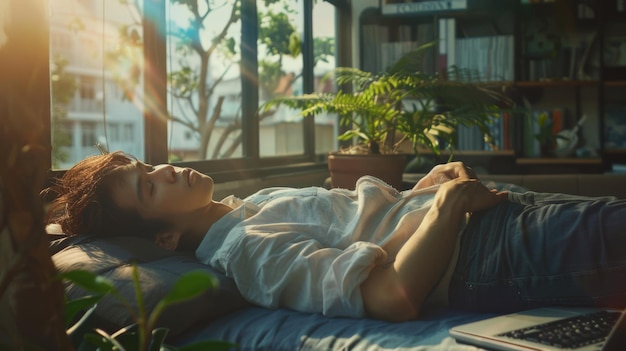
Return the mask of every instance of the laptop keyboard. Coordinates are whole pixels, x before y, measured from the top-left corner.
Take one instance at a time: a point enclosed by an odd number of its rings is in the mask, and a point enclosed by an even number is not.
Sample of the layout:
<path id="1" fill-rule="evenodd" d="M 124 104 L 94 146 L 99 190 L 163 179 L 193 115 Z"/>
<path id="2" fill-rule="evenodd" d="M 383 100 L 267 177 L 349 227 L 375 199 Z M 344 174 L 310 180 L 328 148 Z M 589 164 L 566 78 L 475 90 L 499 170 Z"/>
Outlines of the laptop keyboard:
<path id="1" fill-rule="evenodd" d="M 531 341 L 562 348 L 569 348 L 573 349 L 603 341 L 608 335 L 620 316 L 620 312 L 605 311 L 601 311 L 563 319 L 556 321 L 525 328 L 515 330 L 501 334 L 499 336 L 522 340 Z"/>

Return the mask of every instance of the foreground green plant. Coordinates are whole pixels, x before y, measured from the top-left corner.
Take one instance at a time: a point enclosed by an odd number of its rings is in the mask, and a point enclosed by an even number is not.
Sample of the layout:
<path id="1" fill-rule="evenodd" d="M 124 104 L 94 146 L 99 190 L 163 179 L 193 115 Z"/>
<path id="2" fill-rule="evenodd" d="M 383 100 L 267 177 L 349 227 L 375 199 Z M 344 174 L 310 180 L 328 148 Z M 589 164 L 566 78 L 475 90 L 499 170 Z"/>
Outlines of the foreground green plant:
<path id="1" fill-rule="evenodd" d="M 136 265 L 133 265 L 133 279 L 137 302 L 136 310 L 116 289 L 112 281 L 85 270 L 75 270 L 60 274 L 62 278 L 71 282 L 94 294 L 66 302 L 65 316 L 68 334 L 77 350 L 82 351 L 94 350 L 107 351 L 167 351 L 228 350 L 237 346 L 229 342 L 211 340 L 199 342 L 181 347 L 175 347 L 164 343 L 169 330 L 158 326 L 157 321 L 165 309 L 169 306 L 195 297 L 210 289 L 216 288 L 218 284 L 217 279 L 206 272 L 200 271 L 192 271 L 182 276 L 174 285 L 169 293 L 161 300 L 157 304 L 150 314 L 146 311 Z M 136 321 L 133 325 L 121 329 L 111 334 L 91 324 L 91 318 L 98 302 L 106 295 L 112 295 L 125 305 Z M 82 316 L 75 324 L 70 325 L 82 311 Z"/>

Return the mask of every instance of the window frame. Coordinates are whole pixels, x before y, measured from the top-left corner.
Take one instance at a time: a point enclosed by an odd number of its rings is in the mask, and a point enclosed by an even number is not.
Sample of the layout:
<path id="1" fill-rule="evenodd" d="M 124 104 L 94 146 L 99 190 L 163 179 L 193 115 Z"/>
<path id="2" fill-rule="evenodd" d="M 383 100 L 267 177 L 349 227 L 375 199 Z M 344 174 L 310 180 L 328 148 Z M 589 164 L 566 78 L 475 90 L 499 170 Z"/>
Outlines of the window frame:
<path id="1" fill-rule="evenodd" d="M 192 167 L 200 172 L 210 174 L 216 183 L 286 174 L 303 173 L 327 169 L 327 154 L 315 154 L 315 127 L 314 120 L 310 118 L 303 119 L 304 126 L 303 130 L 304 154 L 298 155 L 259 157 L 259 126 L 257 112 L 259 98 L 258 85 L 254 82 L 256 78 L 242 75 L 242 114 L 253 117 L 243 119 L 243 146 L 245 156 L 240 158 L 183 162 L 170 162 L 183 167 Z M 144 161 L 153 164 L 168 163 L 167 136 L 167 119 L 160 117 L 168 114 L 167 95 L 166 38 L 159 34 L 165 32 L 167 0 L 144 0 L 144 13 L 150 13 L 143 22 L 144 48 L 144 91 L 146 99 L 157 103 L 144 107 L 144 142 L 145 150 Z M 304 5 L 303 70 L 303 92 L 308 93 L 314 91 L 313 60 L 313 6 L 315 1 L 325 1 L 335 6 L 337 12 L 336 27 L 335 57 L 337 66 L 349 66 L 351 62 L 350 45 L 351 18 L 348 0 L 302 0 Z M 257 49 L 258 27 L 257 0 L 241 0 L 242 42 L 242 69 L 251 72 L 258 72 L 258 53 Z M 46 125 L 50 126 L 49 117 Z M 255 45 L 245 45 L 251 42 Z"/>

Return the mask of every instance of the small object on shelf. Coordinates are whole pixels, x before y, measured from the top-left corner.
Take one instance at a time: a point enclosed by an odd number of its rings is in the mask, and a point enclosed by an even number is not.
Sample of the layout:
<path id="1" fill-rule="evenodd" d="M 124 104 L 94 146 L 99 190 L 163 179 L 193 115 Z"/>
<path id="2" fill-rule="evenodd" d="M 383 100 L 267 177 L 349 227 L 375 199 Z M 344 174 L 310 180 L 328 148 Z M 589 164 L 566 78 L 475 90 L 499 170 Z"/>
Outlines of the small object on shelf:
<path id="1" fill-rule="evenodd" d="M 556 141 L 557 145 L 555 153 L 558 157 L 567 157 L 571 156 L 575 149 L 578 143 L 578 137 L 577 133 L 580 126 L 586 121 L 587 117 L 585 114 L 579 121 L 572 129 L 564 130 L 560 131 L 556 136 Z"/>
<path id="2" fill-rule="evenodd" d="M 611 169 L 613 173 L 626 173 L 626 164 L 613 163 Z"/>
<path id="3" fill-rule="evenodd" d="M 598 156 L 597 152 L 593 148 L 587 147 L 580 147 L 582 148 L 577 148 L 575 151 L 575 156 L 578 158 L 597 158 Z"/>

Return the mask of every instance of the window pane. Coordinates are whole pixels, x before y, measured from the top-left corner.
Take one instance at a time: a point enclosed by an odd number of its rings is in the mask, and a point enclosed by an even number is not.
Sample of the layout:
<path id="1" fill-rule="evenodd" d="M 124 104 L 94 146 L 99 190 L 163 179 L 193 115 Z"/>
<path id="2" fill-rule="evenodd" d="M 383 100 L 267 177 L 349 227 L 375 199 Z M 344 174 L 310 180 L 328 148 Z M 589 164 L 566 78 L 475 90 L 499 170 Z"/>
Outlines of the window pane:
<path id="1" fill-rule="evenodd" d="M 99 143 L 109 150 L 122 150 L 144 158 L 143 82 L 142 11 L 136 7 L 142 1 L 101 0 L 50 0 L 51 14 L 51 56 L 53 168 L 67 168 L 87 156 L 99 153 L 97 148 L 89 143 Z M 184 2 L 164 0 L 166 13 L 168 135 L 166 141 L 170 162 L 243 157 L 241 129 L 253 116 L 242 116 L 240 53 L 242 31 L 239 2 L 234 0 L 198 0 L 197 6 L 187 6 Z M 257 2 L 260 26 L 258 34 L 259 90 L 261 102 L 279 94 L 303 94 L 302 73 L 303 1 L 281 0 L 266 6 L 264 2 Z M 264 156 L 297 155 L 304 152 L 304 123 L 294 110 L 260 117 L 259 155 Z M 326 2 L 315 2 L 315 53 L 325 52 L 325 59 L 317 62 L 316 77 L 335 64 L 332 56 L 334 29 L 334 7 Z M 319 116 L 316 120 L 316 152 L 324 152 L 335 148 L 335 117 Z M 246 72 L 246 76 L 256 77 L 257 72 Z"/>
<path id="2" fill-rule="evenodd" d="M 139 40 L 132 40 L 141 37 L 141 12 L 131 4 L 110 0 L 50 0 L 50 45 L 52 112 L 52 158 L 53 168 L 68 168 L 87 156 L 100 153 L 94 144 L 99 143 L 109 150 L 122 150 L 143 158 L 144 148 L 142 102 L 140 98 L 142 89 L 141 79 L 142 51 Z M 129 133 L 123 139 L 120 135 L 121 129 Z"/>
<path id="3" fill-rule="evenodd" d="M 313 16 L 314 58 L 315 65 L 314 69 L 315 87 L 315 92 L 336 92 L 336 86 L 331 79 L 322 80 L 323 76 L 336 67 L 335 52 L 336 23 L 335 18 L 336 14 L 334 6 L 327 2 L 318 1 L 314 3 Z M 338 135 L 338 119 L 336 114 L 328 114 L 325 113 L 315 116 L 315 151 L 317 154 L 337 150 L 338 144 L 336 136 Z"/>
<path id="4" fill-rule="evenodd" d="M 286 10 L 269 10 L 262 19 L 259 37 L 260 97 L 263 102 L 278 96 L 302 95 L 304 91 L 303 77 L 303 54 L 293 49 L 301 49 L 301 41 L 304 34 L 302 2 L 285 1 L 279 5 L 284 6 Z M 303 120 L 298 111 L 281 106 L 271 113 L 261 116 L 260 140 L 262 156 L 271 156 L 293 154 L 300 154 L 304 151 Z M 332 92 L 335 88 L 331 80 L 320 83 L 322 77 L 335 67 L 334 49 L 335 25 L 335 8 L 328 2 L 316 1 L 313 9 L 314 91 Z M 336 116 L 323 113 L 315 116 L 315 153 L 325 153 L 336 148 Z"/>
<path id="5" fill-rule="evenodd" d="M 259 95 L 262 102 L 282 95 L 301 95 L 303 91 L 302 72 L 303 66 L 302 45 L 304 14 L 303 1 L 297 1 L 283 0 L 266 7 L 259 2 L 259 44 L 258 48 L 259 72 Z M 267 113 L 260 115 L 259 138 L 261 156 L 270 156 L 302 154 L 304 150 L 304 134 L 302 118 L 294 111 L 280 109 L 274 113 Z"/>
<path id="6" fill-rule="evenodd" d="M 170 121 L 168 123 L 168 146 L 170 162 L 210 159 L 242 157 L 241 142 L 241 82 L 238 64 L 241 33 L 241 23 L 238 10 L 233 7 L 238 2 L 231 0 L 199 0 L 194 8 L 172 1 L 167 1 L 167 47 L 168 105 Z"/>

